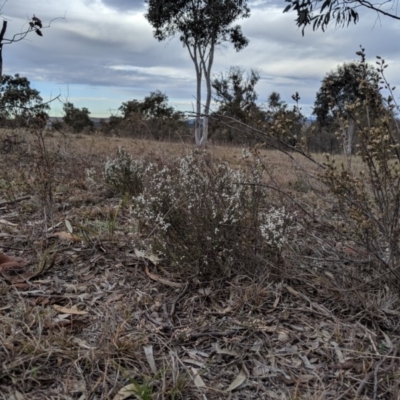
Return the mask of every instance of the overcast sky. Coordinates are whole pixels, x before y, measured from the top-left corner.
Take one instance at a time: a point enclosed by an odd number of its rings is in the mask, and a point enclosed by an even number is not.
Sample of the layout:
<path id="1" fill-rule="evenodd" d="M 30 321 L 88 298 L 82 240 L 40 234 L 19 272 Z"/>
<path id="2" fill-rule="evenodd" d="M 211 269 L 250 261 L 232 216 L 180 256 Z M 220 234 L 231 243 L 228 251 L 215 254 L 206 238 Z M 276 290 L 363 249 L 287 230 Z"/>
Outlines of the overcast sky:
<path id="1" fill-rule="evenodd" d="M 4 73 L 25 75 L 46 101 L 60 94 L 63 101 L 68 100 L 78 107 L 87 107 L 94 117 L 106 117 L 115 113 L 122 102 L 134 99 L 142 99 L 152 91 L 160 90 L 168 95 L 171 105 L 182 111 L 193 110 L 195 90 L 195 77 L 193 65 L 186 50 L 177 37 L 160 43 L 152 36 L 152 29 L 144 17 L 146 7 L 143 0 L 34 0 L 8 0 L 3 7 L 3 16 L 9 21 L 6 39 L 26 28 L 27 20 L 35 14 L 46 24 L 53 18 L 66 16 L 66 20 L 53 20 L 50 29 L 43 29 L 43 37 L 32 34 L 24 41 L 4 46 L 3 55 Z M 400 47 L 398 43 L 400 22 L 383 17 L 379 21 L 373 12 L 362 13 L 360 22 L 345 29 L 337 29 L 333 26 L 324 33 L 306 30 L 304 38 L 294 22 L 295 13 L 281 14 L 287 3 L 282 0 L 265 1 L 254 0 L 249 2 L 252 14 L 250 18 L 239 22 L 250 42 L 247 48 L 237 54 L 229 45 L 217 49 L 213 73 L 217 75 L 232 66 L 258 69 L 262 77 L 256 88 L 262 104 L 273 90 L 279 92 L 283 100 L 291 104 L 291 95 L 298 90 L 301 98 L 300 103 L 305 114 L 311 114 L 316 93 L 325 74 L 344 62 L 354 61 L 360 44 L 366 48 L 368 60 L 375 64 L 375 56 L 379 55 L 389 62 L 387 75 L 391 84 L 400 86 Z M 57 102 L 52 105 L 52 116 L 62 116 L 62 104 Z"/>

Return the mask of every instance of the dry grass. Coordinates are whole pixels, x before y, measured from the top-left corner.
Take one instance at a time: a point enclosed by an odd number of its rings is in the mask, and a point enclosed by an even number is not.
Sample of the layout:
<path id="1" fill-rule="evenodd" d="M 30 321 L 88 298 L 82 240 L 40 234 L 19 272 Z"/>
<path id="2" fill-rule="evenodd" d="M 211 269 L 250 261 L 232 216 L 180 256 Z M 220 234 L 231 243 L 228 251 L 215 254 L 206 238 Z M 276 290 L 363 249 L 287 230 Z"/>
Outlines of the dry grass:
<path id="1" fill-rule="evenodd" d="M 136 221 L 132 219 L 129 205 L 121 205 L 120 199 L 109 197 L 101 182 L 101 162 L 119 146 L 137 157 L 145 156 L 162 162 L 190 151 L 190 145 L 84 136 L 47 138 L 47 147 L 56 152 L 53 175 L 54 187 L 52 226 L 45 232 L 39 192 L 42 188 L 35 179 L 37 156 L 35 144 L 17 146 L 1 156 L 4 167 L 0 171 L 0 253 L 23 258 L 10 268 L 2 268 L 0 279 L 0 399 L 128 399 L 128 389 L 138 389 L 130 398 L 152 399 L 397 399 L 400 395 L 400 368 L 398 313 L 392 316 L 394 326 L 385 329 L 379 321 L 381 311 L 390 308 L 393 294 L 384 288 L 377 295 L 382 304 L 366 305 L 361 288 L 356 305 L 354 290 L 340 280 L 363 268 L 351 259 L 334 274 L 328 259 L 317 261 L 314 254 L 325 254 L 316 242 L 309 242 L 310 249 L 303 247 L 304 254 L 290 252 L 266 263 L 264 275 L 254 278 L 243 275 L 215 283 L 185 282 L 178 268 L 165 264 L 155 265 L 135 251 Z M 310 192 L 303 168 L 274 151 L 260 152 L 271 174 L 268 183 L 284 187 L 311 209 L 316 198 Z M 210 149 L 214 156 L 238 167 L 250 161 L 241 159 L 241 149 L 215 146 Z M 86 168 L 94 168 L 97 183 L 88 183 L 85 172 Z M 310 175 L 319 172 L 308 163 L 301 163 Z M 312 269 L 300 264 L 310 256 Z M 64 222 L 67 218 L 73 229 L 72 236 Z"/>

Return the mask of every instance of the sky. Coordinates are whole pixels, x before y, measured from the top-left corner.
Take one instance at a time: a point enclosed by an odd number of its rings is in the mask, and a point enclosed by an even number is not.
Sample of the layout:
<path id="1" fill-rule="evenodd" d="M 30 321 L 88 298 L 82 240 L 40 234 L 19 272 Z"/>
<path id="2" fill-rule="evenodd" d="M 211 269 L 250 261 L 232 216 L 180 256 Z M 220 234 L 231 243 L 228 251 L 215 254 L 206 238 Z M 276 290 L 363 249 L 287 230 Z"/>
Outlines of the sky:
<path id="1" fill-rule="evenodd" d="M 92 117 L 108 117 L 116 114 L 122 103 L 134 99 L 141 100 L 152 92 L 159 90 L 168 96 L 170 105 L 181 111 L 194 111 L 196 83 L 194 66 L 187 51 L 176 37 L 159 43 L 153 36 L 152 28 L 144 17 L 146 6 L 143 0 L 15 0 L 9 0 L 3 3 L 2 17 L 8 19 L 8 28 L 5 37 L 9 38 L 27 28 L 27 22 L 34 14 L 50 27 L 42 30 L 43 38 L 32 33 L 23 41 L 3 46 L 3 73 L 11 75 L 17 73 L 28 78 L 32 87 L 38 90 L 45 102 L 60 96 L 51 103 L 51 116 L 62 116 L 63 102 L 71 102 L 77 107 L 89 108 Z M 250 0 L 251 17 L 238 22 L 250 44 L 238 53 L 228 43 L 216 49 L 213 77 L 227 71 L 232 66 L 238 66 L 248 71 L 252 68 L 259 71 L 261 78 L 256 87 L 259 104 L 265 103 L 270 93 L 274 91 L 280 93 L 282 100 L 292 105 L 291 95 L 297 91 L 301 96 L 300 105 L 305 116 L 311 114 L 316 94 L 325 75 L 343 63 L 358 60 L 356 53 L 361 45 L 365 47 L 368 61 L 374 64 L 378 54 L 389 63 L 386 74 L 391 85 L 400 87 L 400 47 L 398 43 L 400 22 L 386 17 L 379 18 L 371 11 L 360 12 L 360 22 L 347 28 L 337 28 L 333 25 L 325 32 L 307 29 L 304 36 L 294 22 L 296 13 L 281 13 L 286 4 L 283 0 Z"/>

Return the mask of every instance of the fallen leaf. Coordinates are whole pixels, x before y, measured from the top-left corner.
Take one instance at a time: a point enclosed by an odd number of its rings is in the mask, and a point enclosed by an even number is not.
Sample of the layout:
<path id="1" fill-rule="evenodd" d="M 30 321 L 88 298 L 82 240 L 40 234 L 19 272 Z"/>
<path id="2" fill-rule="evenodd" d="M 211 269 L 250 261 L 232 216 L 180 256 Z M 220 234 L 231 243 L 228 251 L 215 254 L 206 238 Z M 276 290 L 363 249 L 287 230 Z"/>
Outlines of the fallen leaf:
<path id="1" fill-rule="evenodd" d="M 212 292 L 212 291 L 211 287 L 206 287 L 208 288 L 202 288 L 198 289 L 198 293 L 202 295 L 207 296 L 211 294 Z"/>
<path id="2" fill-rule="evenodd" d="M 91 280 L 96 276 L 95 272 L 93 272 L 86 275 L 82 276 L 81 275 L 81 280 L 85 282 Z"/>
<path id="3" fill-rule="evenodd" d="M 64 222 L 65 222 L 65 225 L 68 232 L 69 233 L 72 235 L 73 231 L 72 225 L 71 225 L 70 221 L 66 219 Z"/>
<path id="4" fill-rule="evenodd" d="M 221 349 L 218 344 L 217 342 L 215 345 L 215 349 L 218 354 L 222 354 L 229 355 L 237 357 L 239 356 L 239 353 L 233 350 L 225 349 Z"/>
<path id="5" fill-rule="evenodd" d="M 282 330 L 278 332 L 278 341 L 282 342 L 286 342 L 289 341 L 290 337 L 288 333 L 287 332 Z"/>
<path id="6" fill-rule="evenodd" d="M 301 375 L 297 378 L 297 382 L 303 383 L 307 383 L 311 380 L 315 379 L 315 376 L 313 375 Z"/>
<path id="7" fill-rule="evenodd" d="M 193 367 L 191 367 L 191 369 L 194 375 L 194 382 L 197 388 L 201 388 L 206 387 L 206 386 L 197 369 Z"/>
<path id="8" fill-rule="evenodd" d="M 157 281 L 168 286 L 177 288 L 181 288 L 185 286 L 185 284 L 174 282 L 170 281 L 150 272 L 147 266 L 146 265 L 145 270 L 146 274 L 150 277 L 149 278 L 155 281 Z"/>
<path id="9" fill-rule="evenodd" d="M 142 398 L 138 392 L 138 385 L 136 384 L 129 384 L 124 387 L 117 393 L 113 399 L 114 400 L 124 400 L 134 395 L 137 399 L 141 400 Z"/>
<path id="10" fill-rule="evenodd" d="M 157 374 L 157 369 L 154 358 L 153 351 L 153 346 L 151 345 L 147 345 L 149 346 L 144 346 L 144 350 L 146 357 L 147 360 L 151 369 L 154 374 Z"/>
<path id="11" fill-rule="evenodd" d="M 78 310 L 76 306 L 71 307 L 73 308 L 68 308 L 57 305 L 53 305 L 53 308 L 57 311 L 61 313 L 75 315 L 85 315 L 89 313 L 85 311 Z"/>
<path id="12" fill-rule="evenodd" d="M 95 349 L 95 347 L 92 347 L 87 344 L 87 342 L 79 338 L 75 337 L 72 340 L 73 343 L 75 343 L 82 348 L 89 349 Z"/>
<path id="13" fill-rule="evenodd" d="M 25 400 L 26 398 L 21 392 L 17 391 L 15 391 L 15 400 Z"/>
<path id="14" fill-rule="evenodd" d="M 277 296 L 273 304 L 272 308 L 276 308 L 279 303 L 280 299 L 280 296 Z"/>
<path id="15" fill-rule="evenodd" d="M 204 367 L 206 364 L 204 362 L 193 360 L 189 358 L 185 358 L 180 360 L 184 363 L 185 363 L 189 364 L 194 365 L 200 368 L 204 368 Z"/>
<path id="16" fill-rule="evenodd" d="M 21 269 L 25 267 L 28 263 L 27 261 L 21 258 L 8 256 L 4 253 L 0 253 L 0 272 L 12 270 L 17 269 Z"/>
<path id="17" fill-rule="evenodd" d="M 311 370 L 315 370 L 316 368 L 316 366 L 312 365 L 306 356 L 300 354 L 298 355 L 301 360 L 302 360 L 305 367 L 306 368 Z"/>
<path id="18" fill-rule="evenodd" d="M 292 294 L 297 297 L 301 297 L 299 293 L 290 286 L 289 285 L 285 285 L 285 288 Z"/>
<path id="19" fill-rule="evenodd" d="M 234 380 L 225 391 L 229 392 L 234 390 L 243 384 L 247 378 L 247 376 L 244 370 L 242 368 L 241 370 Z"/>
<path id="20" fill-rule="evenodd" d="M 123 297 L 125 295 L 122 293 L 114 293 L 108 297 L 106 301 L 107 305 L 108 304 L 112 302 L 117 301 Z"/>
<path id="21" fill-rule="evenodd" d="M 344 363 L 345 361 L 345 359 L 341 350 L 339 347 L 338 343 L 332 340 L 330 343 L 334 348 L 335 350 L 336 355 L 338 359 L 339 363 Z"/>
<path id="22" fill-rule="evenodd" d="M 64 232 L 57 232 L 49 236 L 50 238 L 55 237 L 61 240 L 72 242 L 78 242 L 82 240 L 76 235 L 66 232 L 62 231 Z"/>

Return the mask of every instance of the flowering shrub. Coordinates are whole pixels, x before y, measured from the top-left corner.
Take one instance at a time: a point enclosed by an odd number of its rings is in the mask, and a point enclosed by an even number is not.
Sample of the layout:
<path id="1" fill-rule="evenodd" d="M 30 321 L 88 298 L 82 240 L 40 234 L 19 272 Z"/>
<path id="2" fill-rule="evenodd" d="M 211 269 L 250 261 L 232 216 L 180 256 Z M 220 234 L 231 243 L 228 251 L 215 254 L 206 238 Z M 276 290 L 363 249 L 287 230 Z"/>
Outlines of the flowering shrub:
<path id="1" fill-rule="evenodd" d="M 108 159 L 104 166 L 104 174 L 105 182 L 113 192 L 123 195 L 126 194 L 133 195 L 137 195 L 143 191 L 143 183 L 144 165 L 142 161 L 134 160 L 131 155 L 125 152 L 123 149 L 119 148 L 115 157 Z"/>
<path id="2" fill-rule="evenodd" d="M 264 212 L 260 213 L 260 219 L 261 223 L 260 228 L 261 234 L 262 236 L 270 246 L 274 247 L 280 251 L 283 245 L 287 243 L 289 234 L 294 232 L 293 226 L 294 218 L 295 214 L 290 214 L 286 211 L 285 207 L 279 208 L 272 207 L 268 212 Z"/>
<path id="3" fill-rule="evenodd" d="M 252 175 L 232 169 L 225 163 L 213 161 L 208 155 L 201 153 L 188 155 L 171 165 L 160 167 L 150 164 L 145 168 L 148 177 L 143 192 L 133 197 L 135 217 L 141 222 L 141 232 L 147 236 L 147 246 L 151 246 L 152 251 L 161 253 L 178 265 L 193 266 L 197 268 L 196 273 L 209 276 L 225 276 L 244 263 L 248 264 L 262 246 L 266 247 L 258 228 L 259 208 L 265 207 L 267 198 L 265 190 L 260 186 L 261 172 L 256 169 Z"/>

